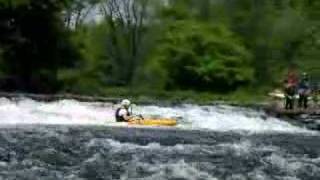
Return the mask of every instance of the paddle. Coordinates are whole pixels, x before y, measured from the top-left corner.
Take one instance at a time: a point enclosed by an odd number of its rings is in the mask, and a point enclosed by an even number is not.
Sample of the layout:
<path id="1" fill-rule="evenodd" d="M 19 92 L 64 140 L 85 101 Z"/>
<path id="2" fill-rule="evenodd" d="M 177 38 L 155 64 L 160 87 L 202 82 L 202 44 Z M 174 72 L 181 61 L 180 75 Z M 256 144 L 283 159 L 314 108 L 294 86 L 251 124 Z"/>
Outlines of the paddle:
<path id="1" fill-rule="evenodd" d="M 140 114 L 141 115 L 137 115 L 133 116 L 132 120 L 129 121 L 137 121 L 144 120 L 144 117 Z M 137 107 L 137 105 L 136 104 L 132 104 L 129 108 L 130 114 L 133 114 L 133 106 Z"/>

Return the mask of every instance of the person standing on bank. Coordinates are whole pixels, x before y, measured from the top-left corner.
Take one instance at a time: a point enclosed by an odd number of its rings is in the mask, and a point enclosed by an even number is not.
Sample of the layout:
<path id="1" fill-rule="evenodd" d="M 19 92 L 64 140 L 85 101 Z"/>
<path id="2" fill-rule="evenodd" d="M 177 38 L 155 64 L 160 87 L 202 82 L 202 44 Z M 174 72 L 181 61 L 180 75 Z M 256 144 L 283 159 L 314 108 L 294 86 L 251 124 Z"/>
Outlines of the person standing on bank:
<path id="1" fill-rule="evenodd" d="M 289 71 L 286 78 L 284 82 L 285 102 L 285 109 L 288 110 L 293 110 L 294 108 L 294 97 L 296 93 L 296 89 L 298 85 L 299 79 L 297 74 L 294 69 L 289 69 Z"/>
<path id="2" fill-rule="evenodd" d="M 302 77 L 299 83 L 298 89 L 299 99 L 298 104 L 299 108 L 308 108 L 308 99 L 311 93 L 310 83 L 309 80 L 308 75 L 307 73 L 303 73 Z"/>

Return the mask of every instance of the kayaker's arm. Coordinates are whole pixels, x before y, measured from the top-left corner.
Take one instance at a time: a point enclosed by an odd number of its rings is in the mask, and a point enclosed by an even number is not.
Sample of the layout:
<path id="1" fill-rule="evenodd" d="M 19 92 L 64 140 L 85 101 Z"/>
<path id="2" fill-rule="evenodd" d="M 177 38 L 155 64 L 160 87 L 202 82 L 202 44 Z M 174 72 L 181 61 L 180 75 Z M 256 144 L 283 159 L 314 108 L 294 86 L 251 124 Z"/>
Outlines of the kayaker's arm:
<path id="1" fill-rule="evenodd" d="M 124 120 L 126 121 L 130 121 L 132 118 L 132 116 L 126 115 L 127 114 L 123 115 Z"/>

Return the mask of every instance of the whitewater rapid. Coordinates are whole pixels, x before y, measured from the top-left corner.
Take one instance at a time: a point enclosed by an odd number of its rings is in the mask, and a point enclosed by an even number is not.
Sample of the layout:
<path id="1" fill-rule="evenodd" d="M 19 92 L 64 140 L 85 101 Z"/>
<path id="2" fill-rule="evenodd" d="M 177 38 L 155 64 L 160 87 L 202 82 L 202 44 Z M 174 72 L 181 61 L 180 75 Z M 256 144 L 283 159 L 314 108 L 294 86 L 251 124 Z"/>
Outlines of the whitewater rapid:
<path id="1" fill-rule="evenodd" d="M 309 132 L 302 128 L 294 126 L 287 122 L 275 118 L 269 117 L 262 112 L 260 112 L 246 108 L 233 107 L 220 105 L 216 106 L 181 105 L 173 107 L 162 107 L 161 106 L 134 106 L 133 111 L 137 114 L 143 114 L 144 116 L 173 118 L 178 118 L 178 129 L 203 130 L 226 131 L 239 131 L 266 132 L 270 131 L 287 132 Z M 97 102 L 95 103 L 81 102 L 74 100 L 63 100 L 52 102 L 40 102 L 29 99 L 10 100 L 5 98 L 0 98 L 0 126 L 13 125 L 32 125 L 36 124 L 45 125 L 91 125 L 114 126 L 129 126 L 124 123 L 115 123 L 114 114 L 117 105 L 110 103 L 103 103 Z"/>
<path id="2" fill-rule="evenodd" d="M 319 136 L 299 133 L 248 133 L 180 130 L 157 129 L 143 128 L 125 128 L 102 126 L 40 126 L 20 127 L 14 128 L 0 128 L 0 179 L 13 180 L 21 179 L 28 180 L 33 180 L 37 179 L 46 180 L 111 180 L 115 179 L 124 180 L 130 179 L 135 180 L 226 180 L 318 180 L 320 176 L 320 149 Z"/>
<path id="3" fill-rule="evenodd" d="M 89 103 L 72 100 L 64 100 L 53 102 L 40 102 L 29 99 L 10 100 L 1 98 L 0 106 L 0 179 L 13 180 L 19 179 L 32 180 L 38 179 L 45 180 L 107 180 L 111 179 L 172 180 L 182 179 L 189 180 L 242 180 L 246 179 L 273 180 L 318 180 L 320 176 L 320 152 L 319 133 L 297 127 L 279 119 L 269 117 L 264 113 L 252 109 L 220 105 L 214 106 L 181 105 L 172 107 L 150 106 L 135 106 L 133 111 L 138 114 L 157 117 L 177 117 L 179 126 L 170 128 L 133 128 L 125 123 L 116 123 L 113 116 L 117 105 L 109 103 Z"/>

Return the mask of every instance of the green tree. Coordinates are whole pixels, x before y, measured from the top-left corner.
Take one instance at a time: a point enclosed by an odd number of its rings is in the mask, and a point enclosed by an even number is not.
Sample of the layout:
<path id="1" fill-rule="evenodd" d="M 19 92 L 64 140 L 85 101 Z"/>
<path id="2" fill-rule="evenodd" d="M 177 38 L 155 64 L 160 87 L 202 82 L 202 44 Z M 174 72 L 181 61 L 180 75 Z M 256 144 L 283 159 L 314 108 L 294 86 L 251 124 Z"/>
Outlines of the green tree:
<path id="1" fill-rule="evenodd" d="M 147 8 L 149 4 L 149 0 L 125 0 L 121 1 L 115 0 L 107 0 L 102 4 L 101 9 L 104 14 L 105 22 L 108 22 L 108 36 L 104 39 L 107 44 L 107 48 L 105 49 L 112 64 L 111 74 L 113 78 L 113 85 L 130 85 L 139 66 L 144 60 L 149 48 L 151 38 L 148 35 L 149 27 L 146 23 L 152 23 L 148 19 L 149 12 Z"/>
<path id="2" fill-rule="evenodd" d="M 77 61 L 76 66 L 69 68 L 59 68 L 59 80 L 64 83 L 63 90 L 68 92 L 79 93 L 85 93 L 89 94 L 93 92 L 97 93 L 99 92 L 112 81 L 111 70 L 111 63 L 106 52 L 107 46 L 106 40 L 108 36 L 108 26 L 105 22 L 95 26 L 84 26 L 86 25 L 78 26 L 77 28 L 73 33 L 71 39 L 76 48 L 80 52 L 81 58 Z"/>
<path id="3" fill-rule="evenodd" d="M 170 89 L 176 88 L 205 90 L 226 91 L 233 90 L 242 85 L 249 84 L 253 79 L 253 69 L 251 66 L 251 59 L 250 54 L 243 45 L 240 39 L 233 34 L 229 29 L 222 25 L 217 26 L 191 20 L 179 21 L 168 26 L 168 29 L 161 41 L 159 46 L 154 55 L 153 61 L 159 61 L 167 71 L 167 78 L 166 87 Z"/>
<path id="4" fill-rule="evenodd" d="M 77 50 L 71 45 L 68 32 L 64 29 L 64 25 L 62 20 L 60 14 L 66 4 L 65 0 L 57 1 L 33 0 L 28 1 L 9 1 L 1 2 L 0 18 L 1 30 L 0 41 L 1 47 L 4 47 L 3 60 L 4 65 L 2 71 L 7 75 L 5 81 L 10 81 L 6 83 L 5 90 L 20 90 L 30 92 L 53 92 L 59 88 L 57 77 L 57 69 L 61 66 L 73 65 L 73 60 L 77 60 Z"/>

